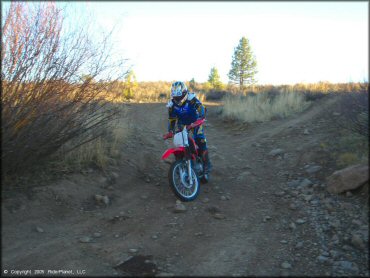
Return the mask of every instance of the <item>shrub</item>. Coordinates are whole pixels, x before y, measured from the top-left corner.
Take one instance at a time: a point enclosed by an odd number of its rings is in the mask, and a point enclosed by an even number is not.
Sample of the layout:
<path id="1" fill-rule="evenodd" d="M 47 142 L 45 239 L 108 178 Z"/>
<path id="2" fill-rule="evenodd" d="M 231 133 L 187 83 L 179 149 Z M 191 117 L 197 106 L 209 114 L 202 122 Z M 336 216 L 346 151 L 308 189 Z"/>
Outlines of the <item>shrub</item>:
<path id="1" fill-rule="evenodd" d="M 78 138 L 73 139 L 62 146 L 58 151 L 51 159 L 51 164 L 56 166 L 57 169 L 64 169 L 67 171 L 76 171 L 80 170 L 86 166 L 94 166 L 104 170 L 107 165 L 111 163 L 114 158 L 118 158 L 120 153 L 120 149 L 125 138 L 130 132 L 124 117 L 124 107 L 120 104 L 111 104 L 108 106 L 116 105 L 119 110 L 119 117 L 111 121 L 101 128 L 104 129 L 100 131 L 102 135 L 91 141 L 79 146 L 78 145 Z M 78 146 L 74 148 L 72 146 Z"/>
<path id="2" fill-rule="evenodd" d="M 108 36 L 99 41 L 92 41 L 89 37 L 87 30 L 88 26 L 80 26 L 74 31 L 69 31 L 63 28 L 63 11 L 51 3 L 38 3 L 12 2 L 6 15 L 2 29 L 2 128 L 2 160 L 3 170 L 5 174 L 19 173 L 46 160 L 68 142 L 75 142 L 74 148 L 100 137 L 104 131 L 103 127 L 119 113 L 115 107 L 106 107 L 107 92 L 111 89 L 111 82 L 107 82 L 114 78 L 118 79 L 126 73 L 116 72 L 116 66 L 122 66 L 123 60 L 112 62 L 108 59 L 111 49 L 111 45 Z"/>
<path id="3" fill-rule="evenodd" d="M 369 135 L 369 111 L 368 92 L 361 92 L 357 93 L 351 93 L 341 94 L 338 109 L 341 113 L 341 115 L 336 122 L 338 126 L 366 137 L 370 136 Z"/>

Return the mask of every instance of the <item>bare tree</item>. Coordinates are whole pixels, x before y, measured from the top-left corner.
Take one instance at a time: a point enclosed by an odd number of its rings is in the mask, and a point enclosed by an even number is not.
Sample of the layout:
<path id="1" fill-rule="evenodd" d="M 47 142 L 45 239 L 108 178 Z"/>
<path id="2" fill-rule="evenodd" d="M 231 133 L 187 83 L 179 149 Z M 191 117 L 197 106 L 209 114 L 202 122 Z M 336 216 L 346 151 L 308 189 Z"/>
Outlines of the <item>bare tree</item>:
<path id="1" fill-rule="evenodd" d="M 110 89 L 111 80 L 116 80 L 123 77 L 127 73 L 122 71 L 124 59 L 112 62 L 109 58 L 111 48 L 110 39 L 110 34 L 98 41 L 92 41 L 87 30 L 88 26 L 76 26 L 75 30 L 70 31 L 64 30 L 64 11 L 51 2 L 39 3 L 12 2 L 6 15 L 2 28 L 2 49 L 1 53 L 2 71 L 2 154 L 3 170 L 7 173 L 23 170 L 55 153 L 62 145 L 73 139 L 76 146 L 92 140 L 101 135 L 103 126 L 117 115 L 117 110 L 107 104 L 105 96 Z"/>

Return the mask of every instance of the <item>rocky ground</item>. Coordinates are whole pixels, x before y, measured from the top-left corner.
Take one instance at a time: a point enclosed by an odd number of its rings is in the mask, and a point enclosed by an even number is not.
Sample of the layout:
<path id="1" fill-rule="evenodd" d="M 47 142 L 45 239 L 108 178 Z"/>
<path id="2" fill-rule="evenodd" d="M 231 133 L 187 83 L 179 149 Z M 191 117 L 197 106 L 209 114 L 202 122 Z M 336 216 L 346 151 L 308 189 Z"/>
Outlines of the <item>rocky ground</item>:
<path id="1" fill-rule="evenodd" d="M 43 270 L 47 275 L 49 270 L 68 271 L 66 275 L 86 274 L 100 276 L 186 276 L 190 275 L 243 276 L 257 275 L 328 276 L 369 276 L 368 227 L 368 183 L 356 189 L 337 194 L 329 193 L 327 189 L 327 178 L 339 169 L 331 158 L 329 149 L 325 147 L 339 136 L 338 130 L 332 123 L 336 115 L 334 98 L 322 98 L 302 114 L 261 124 L 240 124 L 220 118 L 218 105 L 210 103 L 206 132 L 213 164 L 212 181 L 202 186 L 200 195 L 195 201 L 187 203 L 178 202 L 168 186 L 167 173 L 170 164 L 160 161 L 161 155 L 169 145 L 160 138 L 166 130 L 166 109 L 164 104 L 128 104 L 129 112 L 125 124 L 129 132 L 123 145 L 120 159 L 105 172 L 90 169 L 80 174 L 70 174 L 50 184 L 31 187 L 21 193 L 14 190 L 2 192 L 2 271 L 15 270 Z"/>

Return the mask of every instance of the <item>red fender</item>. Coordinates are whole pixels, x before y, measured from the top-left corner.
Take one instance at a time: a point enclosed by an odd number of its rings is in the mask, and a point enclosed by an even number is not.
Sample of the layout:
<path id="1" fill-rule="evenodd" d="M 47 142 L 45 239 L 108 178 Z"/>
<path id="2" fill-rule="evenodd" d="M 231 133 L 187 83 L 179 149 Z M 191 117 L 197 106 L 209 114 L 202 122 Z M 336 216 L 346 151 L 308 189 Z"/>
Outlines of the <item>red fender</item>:
<path id="1" fill-rule="evenodd" d="M 175 147 L 177 148 L 173 148 L 166 150 L 162 156 L 162 159 L 166 159 L 167 158 L 172 154 L 176 155 L 177 154 L 185 152 L 185 147 Z"/>

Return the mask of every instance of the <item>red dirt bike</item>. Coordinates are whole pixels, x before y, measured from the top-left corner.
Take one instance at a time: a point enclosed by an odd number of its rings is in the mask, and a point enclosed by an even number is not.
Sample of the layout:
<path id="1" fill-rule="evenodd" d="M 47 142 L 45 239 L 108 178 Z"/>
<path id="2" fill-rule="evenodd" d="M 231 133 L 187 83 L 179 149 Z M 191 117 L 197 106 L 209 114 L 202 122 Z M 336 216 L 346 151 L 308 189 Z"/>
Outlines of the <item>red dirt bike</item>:
<path id="1" fill-rule="evenodd" d="M 173 140 L 175 147 L 166 150 L 162 156 L 163 160 L 168 158 L 172 153 L 175 157 L 175 161 L 171 165 L 168 176 L 170 187 L 178 198 L 183 201 L 192 201 L 198 196 L 200 187 L 199 189 L 200 180 L 203 184 L 208 182 L 208 176 L 205 176 L 203 170 L 203 162 L 198 151 L 199 148 L 192 137 L 188 135 L 188 130 L 201 125 L 205 122 L 205 119 L 200 119 L 193 123 L 184 127 L 182 131 L 175 133 Z M 166 137 L 165 140 L 172 137 Z"/>

